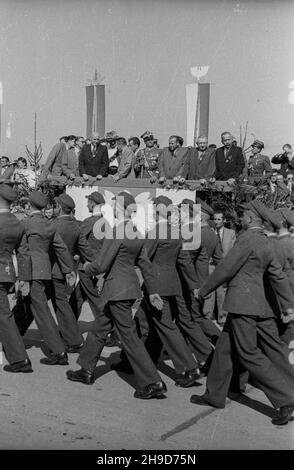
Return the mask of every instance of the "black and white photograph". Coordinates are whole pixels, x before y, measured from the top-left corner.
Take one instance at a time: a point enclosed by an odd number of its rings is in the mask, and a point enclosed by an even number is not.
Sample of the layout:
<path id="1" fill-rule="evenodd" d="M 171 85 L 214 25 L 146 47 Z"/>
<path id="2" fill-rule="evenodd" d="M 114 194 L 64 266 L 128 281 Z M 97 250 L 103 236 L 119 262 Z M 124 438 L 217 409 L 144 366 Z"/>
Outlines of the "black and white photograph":
<path id="1" fill-rule="evenodd" d="M 66 451 L 67 464 L 136 468 L 142 465 L 205 465 L 214 453 L 225 465 L 231 455 L 214 451 L 294 451 L 294 0 L 0 0 L 0 452 L 15 451 L 52 451 L 50 463 L 60 464 L 58 451 Z M 21 454 L 18 464 L 45 465 L 47 452 L 39 462 L 33 452 Z"/>

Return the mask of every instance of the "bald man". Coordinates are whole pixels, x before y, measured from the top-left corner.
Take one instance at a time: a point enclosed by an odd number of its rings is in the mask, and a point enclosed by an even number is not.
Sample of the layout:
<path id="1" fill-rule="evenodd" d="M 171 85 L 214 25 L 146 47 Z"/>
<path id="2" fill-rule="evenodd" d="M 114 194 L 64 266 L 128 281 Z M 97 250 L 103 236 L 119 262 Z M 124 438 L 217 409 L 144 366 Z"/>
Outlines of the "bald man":
<path id="1" fill-rule="evenodd" d="M 83 177 L 84 181 L 88 181 L 89 177 L 99 179 L 108 175 L 108 169 L 109 163 L 107 146 L 101 145 L 99 136 L 96 132 L 92 134 L 91 144 L 85 144 L 81 150 L 79 157 L 79 174 Z"/>

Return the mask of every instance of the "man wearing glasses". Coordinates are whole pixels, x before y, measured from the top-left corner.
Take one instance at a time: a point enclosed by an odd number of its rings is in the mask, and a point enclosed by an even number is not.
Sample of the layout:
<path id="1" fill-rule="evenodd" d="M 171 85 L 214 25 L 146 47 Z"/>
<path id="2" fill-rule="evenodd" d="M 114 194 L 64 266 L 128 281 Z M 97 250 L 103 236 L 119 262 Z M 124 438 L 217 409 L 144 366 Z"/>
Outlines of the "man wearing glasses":
<path id="1" fill-rule="evenodd" d="M 88 181 L 90 177 L 97 179 L 101 179 L 101 177 L 106 177 L 108 174 L 108 168 L 109 164 L 108 155 L 108 151 L 106 146 L 101 144 L 99 135 L 96 132 L 92 134 L 91 144 L 85 144 L 81 150 L 79 158 L 79 172 L 82 177 L 84 181 Z"/>

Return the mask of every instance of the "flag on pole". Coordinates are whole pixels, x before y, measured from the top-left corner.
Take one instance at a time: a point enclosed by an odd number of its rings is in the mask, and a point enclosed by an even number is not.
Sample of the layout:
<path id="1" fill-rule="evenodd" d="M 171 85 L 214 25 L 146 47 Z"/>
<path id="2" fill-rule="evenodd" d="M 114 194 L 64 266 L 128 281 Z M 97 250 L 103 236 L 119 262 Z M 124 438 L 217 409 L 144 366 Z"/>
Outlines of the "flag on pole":
<path id="1" fill-rule="evenodd" d="M 7 139 L 11 139 L 11 123 L 12 115 L 10 112 L 9 119 L 7 126 L 6 133 L 6 137 Z"/>

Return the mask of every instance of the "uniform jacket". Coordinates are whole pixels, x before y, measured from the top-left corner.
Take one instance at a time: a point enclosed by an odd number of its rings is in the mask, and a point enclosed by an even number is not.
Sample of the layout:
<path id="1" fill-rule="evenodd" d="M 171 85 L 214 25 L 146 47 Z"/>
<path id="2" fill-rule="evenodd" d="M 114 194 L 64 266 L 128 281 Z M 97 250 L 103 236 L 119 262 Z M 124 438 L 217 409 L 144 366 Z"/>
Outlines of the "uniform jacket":
<path id="1" fill-rule="evenodd" d="M 216 167 L 215 164 L 215 149 L 208 147 L 200 156 L 198 148 L 191 147 L 187 156 L 186 164 L 184 172 L 185 179 L 191 180 L 208 179 L 215 176 Z"/>
<path id="2" fill-rule="evenodd" d="M 156 282 L 157 292 L 163 296 L 170 296 L 181 295 L 182 291 L 179 273 L 188 290 L 194 290 L 197 286 L 197 280 L 191 258 L 189 252 L 182 250 L 182 239 L 172 239 L 171 234 L 170 227 L 168 226 L 166 237 L 158 237 L 158 228 L 159 224 L 158 223 L 155 229 L 157 231 L 152 237 L 149 232 L 146 243 L 149 259 L 151 260 Z"/>
<path id="3" fill-rule="evenodd" d="M 159 177 L 164 177 L 167 179 L 172 179 L 179 176 L 185 176 L 186 159 L 189 153 L 189 149 L 185 147 L 180 147 L 175 150 L 174 154 L 171 153 L 168 147 L 163 149 L 159 161 Z"/>
<path id="4" fill-rule="evenodd" d="M 139 150 L 137 154 L 134 159 L 134 171 L 137 178 L 143 177 L 144 178 L 149 178 L 152 176 L 158 176 L 158 171 L 159 161 L 162 150 L 155 147 L 151 148 L 145 147 L 147 148 Z M 145 167 L 147 162 L 148 168 Z M 142 170 L 143 167 L 143 172 Z"/>
<path id="5" fill-rule="evenodd" d="M 294 293 L 294 249 L 293 242 L 290 237 L 290 234 L 279 235 L 281 236 L 272 237 L 271 241 L 273 249 L 278 260 L 289 281 L 291 288 Z"/>
<path id="6" fill-rule="evenodd" d="M 23 220 L 28 240 L 29 249 L 32 262 L 32 280 L 48 280 L 52 278 L 52 268 L 53 260 L 51 259 L 52 253 L 55 253 L 61 270 L 64 274 L 72 272 L 73 268 L 72 258 L 65 244 L 51 222 L 44 217 L 41 212 L 36 212 Z"/>
<path id="7" fill-rule="evenodd" d="M 269 157 L 261 154 L 257 154 L 256 156 L 252 155 L 249 157 L 248 162 L 248 175 L 253 177 L 260 176 L 269 176 L 271 175 L 273 171 L 271 165 Z"/>
<path id="8" fill-rule="evenodd" d="M 23 224 L 14 215 L 9 212 L 2 212 L 0 215 L 0 282 L 14 283 L 16 279 L 12 256 L 14 249 L 16 253 L 18 273 L 18 278 L 23 281 L 27 281 L 31 280 L 31 260 L 27 242 L 27 238 Z"/>
<path id="9" fill-rule="evenodd" d="M 67 247 L 72 259 L 72 264 L 74 265 L 73 255 L 79 254 L 83 261 L 92 261 L 93 259 L 92 252 L 88 244 L 87 240 L 80 227 L 76 220 L 70 215 L 64 215 L 60 216 L 53 220 L 52 224 L 55 230 L 61 237 Z M 53 251 L 51 258 L 53 262 L 52 273 L 52 278 L 62 279 L 63 277 L 57 258 L 56 253 Z"/>
<path id="10" fill-rule="evenodd" d="M 118 155 L 119 164 L 118 166 L 117 175 L 119 179 L 126 178 L 134 178 L 135 176 L 133 168 L 134 153 L 132 151 L 128 146 L 125 146 L 122 151 L 122 153 Z"/>
<path id="11" fill-rule="evenodd" d="M 115 235 L 113 240 L 109 239 L 105 239 L 102 246 L 100 259 L 96 260 L 86 267 L 85 272 L 91 276 L 105 272 L 103 293 L 107 301 L 117 301 L 137 299 L 141 297 L 141 290 L 138 276 L 135 270 L 135 264 L 139 267 L 143 276 L 147 292 L 150 294 L 158 292 L 158 288 L 155 282 L 151 264 L 146 251 L 144 240 L 138 238 L 133 240 L 126 238 L 116 239 Z"/>
<path id="12" fill-rule="evenodd" d="M 99 221 L 102 222 L 101 217 L 100 215 L 93 215 L 83 220 L 80 225 L 82 233 L 85 238 L 92 253 L 92 260 L 98 256 L 100 255 L 102 244 L 103 246 L 104 239 L 100 239 L 96 237 L 95 236 L 93 230 L 95 223 Z M 106 219 L 102 219 L 106 226 L 109 225 Z"/>
<path id="13" fill-rule="evenodd" d="M 216 172 L 215 176 L 217 180 L 221 180 L 226 181 L 231 178 L 238 178 L 242 174 L 245 164 L 245 163 L 241 147 L 235 146 L 231 146 L 227 157 L 225 160 L 224 151 L 225 147 L 224 146 L 217 149 L 216 152 L 215 163 L 216 161 Z"/>
<path id="14" fill-rule="evenodd" d="M 84 174 L 95 177 L 98 175 L 105 177 L 108 175 L 108 167 L 109 163 L 108 158 L 108 151 L 106 146 L 99 144 L 96 148 L 94 155 L 93 156 L 91 144 L 85 144 L 83 147 L 79 156 L 79 172 L 81 177 Z"/>
<path id="15" fill-rule="evenodd" d="M 63 157 L 66 151 L 66 145 L 63 143 L 58 143 L 53 146 L 53 147 L 48 156 L 43 170 L 45 174 L 50 173 L 55 176 L 61 176 L 62 174 L 62 165 Z"/>
<path id="16" fill-rule="evenodd" d="M 209 278 L 200 291 L 202 296 L 206 296 L 224 283 L 228 283 L 223 309 L 231 313 L 260 317 L 272 317 L 273 313 L 269 306 L 266 296 L 264 286 L 264 278 L 266 275 L 275 293 L 278 297 L 282 310 L 293 307 L 294 303 L 293 295 L 289 287 L 288 280 L 281 267 L 275 255 L 267 238 L 261 229 L 250 229 L 245 231 L 238 237 L 234 246 L 223 260 L 219 264 Z"/>
<path id="17" fill-rule="evenodd" d="M 10 182 L 12 176 L 14 171 L 14 166 L 12 165 L 6 166 L 3 172 L 3 174 L 1 174 L 2 167 L 0 164 L 0 182 L 6 182 L 4 183 Z"/>

